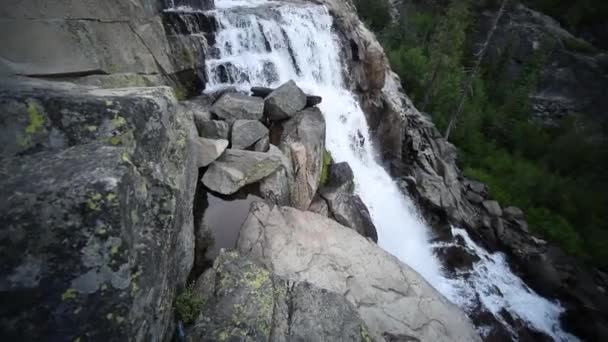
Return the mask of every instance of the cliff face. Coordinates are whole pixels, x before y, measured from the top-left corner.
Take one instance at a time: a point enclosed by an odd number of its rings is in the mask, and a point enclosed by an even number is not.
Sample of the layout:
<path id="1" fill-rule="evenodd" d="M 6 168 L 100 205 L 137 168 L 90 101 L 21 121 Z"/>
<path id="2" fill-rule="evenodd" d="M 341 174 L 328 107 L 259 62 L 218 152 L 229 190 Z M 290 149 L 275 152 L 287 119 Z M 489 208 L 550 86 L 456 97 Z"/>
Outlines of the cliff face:
<path id="1" fill-rule="evenodd" d="M 75 80 L 81 83 L 110 87 L 159 85 L 169 83 L 187 93 L 197 93 L 204 87 L 205 79 L 203 67 L 205 39 L 166 30 L 162 23 L 169 19 L 162 11 L 168 4 L 159 0 L 123 1 L 81 1 L 59 0 L 50 3 L 46 1 L 10 1 L 4 4 L 0 11 L 1 43 L 3 47 L 0 57 L 0 69 L 3 73 L 59 79 Z M 213 6 L 213 1 L 177 1 L 195 8 L 208 9 Z"/>
<path id="2" fill-rule="evenodd" d="M 607 119 L 606 110 L 608 103 L 603 91 L 608 85 L 608 55 L 580 38 L 576 37 L 561 27 L 557 21 L 543 14 L 530 9 L 522 5 L 516 5 L 509 9 L 499 24 L 497 31 L 489 49 L 486 62 L 493 64 L 504 63 L 507 79 L 515 81 L 525 72 L 525 66 L 538 58 L 543 59 L 537 88 L 530 95 L 532 101 L 533 117 L 547 124 L 556 125 L 564 117 L 582 114 L 589 114 L 598 122 L 605 123 Z M 479 15 L 478 26 L 474 31 L 480 34 L 472 38 L 474 44 L 482 42 L 485 38 L 484 34 L 492 23 L 496 13 L 492 11 L 484 11 Z"/>

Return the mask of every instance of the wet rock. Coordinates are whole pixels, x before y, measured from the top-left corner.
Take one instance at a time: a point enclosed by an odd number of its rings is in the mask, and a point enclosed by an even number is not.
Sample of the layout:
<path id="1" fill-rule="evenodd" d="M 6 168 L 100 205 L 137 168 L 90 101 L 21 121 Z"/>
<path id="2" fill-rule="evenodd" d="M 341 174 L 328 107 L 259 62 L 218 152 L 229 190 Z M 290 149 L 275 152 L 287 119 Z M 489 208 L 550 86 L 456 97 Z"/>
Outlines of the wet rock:
<path id="1" fill-rule="evenodd" d="M 451 246 L 447 247 L 438 249 L 437 256 L 443 261 L 442 264 L 446 267 L 449 272 L 454 273 L 457 271 L 467 271 L 472 269 L 475 262 L 477 262 L 481 259 L 476 255 L 471 253 L 465 248 L 461 246 Z"/>
<path id="2" fill-rule="evenodd" d="M 307 282 L 313 285 L 345 296 L 356 308 L 369 329 L 371 340 L 382 340 L 382 334 L 407 335 L 420 340 L 438 340 L 481 341 L 470 320 L 455 306 L 447 301 L 418 274 L 373 243 L 332 220 L 311 212 L 304 212 L 288 207 L 271 207 L 263 203 L 254 203 L 249 216 L 243 226 L 239 237 L 238 248 L 241 253 L 272 270 L 277 275 L 294 281 Z"/>
<path id="3" fill-rule="evenodd" d="M 290 205 L 305 211 L 308 208 L 319 186 L 322 167 L 325 138 L 325 121 L 321 112 L 316 107 L 302 111 L 284 123 L 283 130 L 279 147 L 289 159 L 292 166 L 294 174 L 293 182 L 290 182 Z"/>
<path id="4" fill-rule="evenodd" d="M 265 107 L 265 113 L 270 120 L 277 121 L 284 120 L 290 118 L 305 107 L 306 103 L 306 95 L 296 84 L 293 80 L 291 80 L 274 90 L 264 99 Z"/>
<path id="5" fill-rule="evenodd" d="M 232 143 L 231 147 L 234 149 L 246 149 L 250 147 L 260 140 L 268 137 L 269 131 L 260 121 L 256 120 L 238 120 L 234 122 L 232 127 L 231 142 Z"/>
<path id="6" fill-rule="evenodd" d="M 213 267 L 200 277 L 196 284 L 195 290 L 203 303 L 201 315 L 187 332 L 188 338 L 193 341 L 223 341 L 242 340 L 244 335 L 254 341 L 369 341 L 366 327 L 355 307 L 340 294 L 321 289 L 309 283 L 286 280 L 270 273 L 268 269 L 260 266 L 235 252 L 223 252 L 216 260 Z"/>
<path id="7" fill-rule="evenodd" d="M 197 128 L 200 136 L 205 138 L 214 139 L 220 139 L 229 140 L 230 130 L 230 125 L 224 121 L 216 120 L 201 120 L 197 122 Z"/>
<path id="8" fill-rule="evenodd" d="M 498 217 L 502 216 L 502 210 L 498 202 L 496 201 L 485 201 L 481 203 L 485 209 L 490 216 L 494 217 Z"/>
<path id="9" fill-rule="evenodd" d="M 81 337 L 93 340 L 162 340 L 173 319 L 172 306 L 176 289 L 184 284 L 193 263 L 194 244 L 192 206 L 197 174 L 196 153 L 191 143 L 197 137 L 191 117 L 180 111 L 170 88 L 140 88 L 113 90 L 95 90 L 33 80 L 16 83 L 3 82 L 0 86 L 0 109 L 4 115 L 15 114 L 16 120 L 3 121 L 0 125 L 4 130 L 7 124 L 16 130 L 23 119 L 27 125 L 13 134 L 22 134 L 22 153 L 4 148 L 0 166 L 0 217 L 5 229 L 0 238 L 2 304 L 0 326 L 4 340 L 73 340 Z M 53 143 L 60 136 L 61 144 Z"/>
<path id="10" fill-rule="evenodd" d="M 264 102 L 261 98 L 247 96 L 237 93 L 224 93 L 213 105 L 210 110 L 212 114 L 214 114 L 231 124 L 240 119 L 247 120 L 261 120 L 264 112 Z"/>
<path id="11" fill-rule="evenodd" d="M 327 183 L 319 189 L 318 193 L 326 202 L 328 206 L 329 212 L 336 221 L 348 227 L 353 229 L 363 236 L 368 237 L 377 243 L 377 232 L 367 208 L 359 196 L 354 194 L 354 175 L 348 163 L 343 162 L 341 163 L 332 164 L 329 168 Z"/>
<path id="12" fill-rule="evenodd" d="M 234 193 L 244 186 L 250 184 L 257 182 L 273 173 L 281 165 L 281 156 L 274 153 L 265 153 L 240 150 L 228 149 L 221 157 L 209 166 L 202 179 L 204 185 L 211 190 L 225 195 L 229 195 Z"/>
<path id="13" fill-rule="evenodd" d="M 316 96 L 308 95 L 306 98 L 306 103 L 305 108 L 308 108 L 316 106 L 322 103 L 322 97 L 320 96 Z"/>
<path id="14" fill-rule="evenodd" d="M 253 86 L 255 87 L 251 87 L 250 92 L 251 90 L 252 96 L 254 96 L 264 98 L 265 98 L 275 89 L 266 87 Z"/>
<path id="15" fill-rule="evenodd" d="M 202 138 L 197 138 L 199 139 L 195 139 L 195 146 L 197 157 L 197 167 L 206 167 L 214 161 L 221 156 L 228 146 L 229 142 L 226 140 L 218 140 Z"/>

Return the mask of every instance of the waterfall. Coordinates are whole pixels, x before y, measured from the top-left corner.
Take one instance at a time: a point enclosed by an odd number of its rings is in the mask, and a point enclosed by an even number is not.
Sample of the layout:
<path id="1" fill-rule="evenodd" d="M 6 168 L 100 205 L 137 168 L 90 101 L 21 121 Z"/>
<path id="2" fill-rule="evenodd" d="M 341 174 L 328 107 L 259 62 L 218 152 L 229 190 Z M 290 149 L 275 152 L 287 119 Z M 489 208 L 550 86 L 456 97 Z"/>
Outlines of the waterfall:
<path id="1" fill-rule="evenodd" d="M 344 68 L 340 58 L 340 42 L 332 30 L 332 17 L 324 6 L 291 2 L 275 2 L 263 0 L 216 0 L 216 10 L 210 12 L 217 22 L 215 44 L 209 48 L 206 64 L 209 79 L 206 90 L 210 92 L 231 86 L 247 92 L 253 86 L 275 87 L 293 78 L 308 94 L 323 96 L 320 106 L 327 123 L 327 147 L 336 162 L 348 162 L 353 170 L 357 192 L 369 209 L 378 233 L 379 245 L 414 269 L 449 299 L 470 313 L 471 305 L 478 297 L 484 307 L 508 327 L 509 323 L 499 317 L 500 310 L 504 309 L 536 329 L 550 335 L 557 340 L 575 339 L 561 330 L 558 317 L 562 310 L 560 306 L 537 295 L 510 271 L 501 253 L 490 254 L 472 242 L 464 230 L 455 229 L 454 233 L 463 237 L 469 248 L 482 258 L 475 266 L 475 274 L 467 279 L 450 279 L 443 274 L 441 265 L 433 251 L 434 246 L 429 241 L 428 228 L 418 214 L 412 200 L 403 194 L 387 172 L 379 165 L 365 116 L 356 99 L 344 84 Z M 491 290 L 493 281 L 505 296 L 495 296 Z"/>

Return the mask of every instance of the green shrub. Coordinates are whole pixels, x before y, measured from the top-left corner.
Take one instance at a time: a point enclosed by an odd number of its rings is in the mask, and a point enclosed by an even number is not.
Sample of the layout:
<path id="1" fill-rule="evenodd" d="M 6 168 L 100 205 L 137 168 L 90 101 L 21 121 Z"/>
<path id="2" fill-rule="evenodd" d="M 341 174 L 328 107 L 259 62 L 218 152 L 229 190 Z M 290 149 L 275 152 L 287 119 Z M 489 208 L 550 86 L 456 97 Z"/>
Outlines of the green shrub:
<path id="1" fill-rule="evenodd" d="M 320 184 L 321 186 L 326 184 L 328 179 L 329 173 L 329 168 L 333 161 L 332 157 L 329 151 L 325 150 L 324 150 L 322 163 L 322 167 L 320 179 Z"/>
<path id="2" fill-rule="evenodd" d="M 204 304 L 203 300 L 194 292 L 194 284 L 191 284 L 178 295 L 176 299 L 175 306 L 175 312 L 178 319 L 182 321 L 186 324 L 190 324 L 194 322 L 198 316 Z"/>
<path id="3" fill-rule="evenodd" d="M 379 32 L 386 28 L 391 23 L 390 6 L 388 0 L 353 0 L 359 15 L 373 31 Z"/>

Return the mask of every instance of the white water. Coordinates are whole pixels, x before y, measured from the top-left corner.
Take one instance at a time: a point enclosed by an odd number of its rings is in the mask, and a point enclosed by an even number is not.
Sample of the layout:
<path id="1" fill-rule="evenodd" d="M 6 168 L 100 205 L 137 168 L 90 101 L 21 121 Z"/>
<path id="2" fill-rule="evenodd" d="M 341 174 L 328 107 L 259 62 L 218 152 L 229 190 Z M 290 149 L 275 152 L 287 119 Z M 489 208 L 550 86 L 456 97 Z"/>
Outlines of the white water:
<path id="1" fill-rule="evenodd" d="M 340 44 L 331 30 L 332 18 L 323 6 L 305 6 L 256 0 L 216 0 L 217 10 L 213 11 L 220 25 L 216 38 L 215 50 L 206 62 L 209 79 L 207 91 L 214 91 L 231 85 L 247 92 L 251 86 L 275 87 L 293 78 L 308 93 L 324 97 L 321 107 L 327 123 L 327 147 L 336 161 L 349 163 L 354 172 L 357 192 L 368 207 L 378 231 L 379 245 L 419 272 L 426 280 L 451 300 L 467 311 L 478 294 L 483 305 L 499 319 L 498 313 L 502 308 L 558 340 L 566 340 L 574 338 L 560 331 L 558 317 L 562 307 L 535 294 L 509 270 L 502 254 L 490 254 L 472 242 L 465 231 L 455 229 L 454 233 L 463 236 L 469 248 L 483 259 L 475 265 L 473 276 L 468 280 L 447 278 L 442 274 L 441 265 L 433 253 L 433 246 L 429 243 L 427 226 L 418 216 L 412 201 L 402 193 L 386 171 L 377 163 L 375 151 L 372 145 L 365 116 L 354 97 L 343 84 L 344 70 L 339 56 Z M 502 297 L 492 292 L 493 284 L 503 293 Z M 393 88 L 384 90 L 390 93 L 397 91 Z"/>

